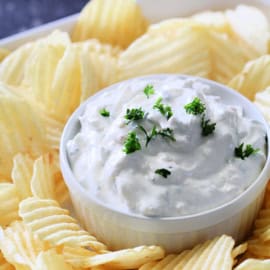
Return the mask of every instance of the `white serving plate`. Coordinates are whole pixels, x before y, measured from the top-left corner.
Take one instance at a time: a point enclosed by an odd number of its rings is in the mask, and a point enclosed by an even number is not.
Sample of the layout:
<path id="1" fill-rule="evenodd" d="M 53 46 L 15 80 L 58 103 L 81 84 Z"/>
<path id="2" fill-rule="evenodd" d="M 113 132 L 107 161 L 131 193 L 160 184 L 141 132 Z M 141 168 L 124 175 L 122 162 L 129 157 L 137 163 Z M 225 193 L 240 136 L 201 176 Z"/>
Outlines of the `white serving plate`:
<path id="1" fill-rule="evenodd" d="M 209 10 L 220 10 L 228 8 L 232 8 L 240 4 L 253 5 L 262 9 L 266 16 L 270 19 L 270 0 L 202 0 L 204 1 L 196 0 L 137 0 L 141 7 L 143 12 L 151 22 L 156 22 L 166 18 L 185 16 L 191 15 L 197 12 Z M 43 25 L 11 36 L 0 40 L 0 47 L 3 47 L 12 50 L 25 43 L 44 36 L 48 34 L 55 29 L 59 29 L 70 33 L 79 14 L 75 14 Z"/>

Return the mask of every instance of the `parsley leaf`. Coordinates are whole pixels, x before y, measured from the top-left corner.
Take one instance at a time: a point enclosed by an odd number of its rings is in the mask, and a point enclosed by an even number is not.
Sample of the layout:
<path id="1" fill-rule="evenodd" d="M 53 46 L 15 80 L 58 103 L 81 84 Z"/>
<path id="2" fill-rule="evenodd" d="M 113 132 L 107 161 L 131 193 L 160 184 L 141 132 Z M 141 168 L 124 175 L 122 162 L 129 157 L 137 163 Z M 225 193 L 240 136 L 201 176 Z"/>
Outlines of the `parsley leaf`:
<path id="1" fill-rule="evenodd" d="M 195 97 L 193 101 L 192 102 L 185 105 L 184 107 L 187 113 L 190 114 L 197 115 L 202 114 L 205 110 L 206 109 L 205 104 L 204 105 L 198 97 Z"/>
<path id="2" fill-rule="evenodd" d="M 138 128 L 144 133 L 146 138 L 146 142 L 145 146 L 147 147 L 150 141 L 156 137 L 157 136 L 161 136 L 170 139 L 172 141 L 176 141 L 173 134 L 173 130 L 169 128 L 157 130 L 156 126 L 153 126 L 153 127 L 151 131 L 150 136 L 142 125 L 138 125 Z"/>
<path id="3" fill-rule="evenodd" d="M 173 116 L 173 113 L 171 107 L 166 105 L 162 104 L 162 98 L 160 98 L 162 97 L 158 98 L 153 107 L 153 109 L 156 109 L 163 115 L 167 118 L 167 120 Z"/>
<path id="4" fill-rule="evenodd" d="M 130 120 L 127 123 L 128 125 L 131 121 L 135 121 L 143 119 L 145 115 L 145 112 L 141 109 L 143 108 L 134 108 L 130 109 L 127 109 L 125 117 L 125 119 Z"/>
<path id="5" fill-rule="evenodd" d="M 153 85 L 147 85 L 144 89 L 144 93 L 147 97 L 148 98 L 155 93 Z"/>
<path id="6" fill-rule="evenodd" d="M 204 113 L 201 120 L 202 136 L 207 136 L 213 133 L 215 129 L 216 123 L 212 123 L 211 124 L 210 119 L 205 120 L 207 119 L 205 119 L 205 115 Z"/>
<path id="7" fill-rule="evenodd" d="M 141 145 L 138 138 L 136 133 L 133 131 L 131 132 L 129 132 L 125 140 L 124 145 L 123 152 L 126 152 L 124 153 L 129 154 L 139 150 L 141 150 Z"/>
<path id="8" fill-rule="evenodd" d="M 105 117 L 109 117 L 110 116 L 110 112 L 104 108 L 99 111 L 99 112 L 101 116 Z"/>
<path id="9" fill-rule="evenodd" d="M 157 169 L 155 172 L 155 173 L 160 175 L 164 177 L 165 178 L 167 178 L 170 174 L 171 176 L 171 172 L 168 170 L 164 168 L 160 168 L 162 169 Z"/>
<path id="10" fill-rule="evenodd" d="M 236 146 L 234 151 L 235 157 L 240 158 L 243 160 L 253 154 L 257 153 L 260 149 L 255 149 L 251 146 L 253 145 L 247 144 L 244 150 L 244 143 L 241 143 L 237 148 Z"/>

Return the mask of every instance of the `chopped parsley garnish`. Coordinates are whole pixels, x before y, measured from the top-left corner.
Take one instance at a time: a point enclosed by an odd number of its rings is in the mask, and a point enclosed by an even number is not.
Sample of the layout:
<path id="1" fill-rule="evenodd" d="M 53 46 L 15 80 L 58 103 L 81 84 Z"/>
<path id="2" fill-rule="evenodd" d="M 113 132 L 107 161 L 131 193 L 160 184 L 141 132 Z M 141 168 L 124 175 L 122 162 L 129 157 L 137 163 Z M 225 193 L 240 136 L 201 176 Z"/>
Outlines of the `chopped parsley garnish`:
<path id="1" fill-rule="evenodd" d="M 147 97 L 148 98 L 151 96 L 149 95 L 153 95 L 155 92 L 153 85 L 147 85 L 144 89 L 144 93 Z"/>
<path id="2" fill-rule="evenodd" d="M 205 104 L 204 105 L 198 97 L 195 97 L 193 101 L 192 102 L 185 105 L 184 107 L 187 113 L 189 114 L 198 115 L 202 114 L 205 110 L 206 109 Z"/>
<path id="3" fill-rule="evenodd" d="M 150 141 L 157 136 L 161 136 L 169 139 L 173 141 L 176 141 L 173 135 L 173 130 L 169 128 L 158 130 L 157 130 L 156 126 L 153 126 L 152 131 L 151 129 L 150 136 L 147 132 L 143 126 L 139 125 L 138 124 L 138 128 L 144 133 L 146 138 L 146 142 L 145 146 L 147 147 Z"/>
<path id="4" fill-rule="evenodd" d="M 167 178 L 170 174 L 171 176 L 171 172 L 168 170 L 164 168 L 160 168 L 162 169 L 157 169 L 155 172 L 155 173 L 160 175 L 164 177 L 165 178 Z"/>
<path id="5" fill-rule="evenodd" d="M 127 154 L 129 154 L 139 150 L 141 150 L 141 145 L 138 138 L 136 133 L 133 131 L 131 132 L 129 132 L 124 142 L 124 146 L 123 151 L 124 152 Z"/>
<path id="6" fill-rule="evenodd" d="M 99 111 L 99 112 L 101 116 L 105 117 L 109 117 L 110 116 L 110 112 L 104 108 Z"/>
<path id="7" fill-rule="evenodd" d="M 171 107 L 167 105 L 164 105 L 162 102 L 162 98 L 160 98 L 162 97 L 158 98 L 153 107 L 153 109 L 157 109 L 161 114 L 167 118 L 167 120 L 173 116 L 173 113 Z"/>
<path id="8" fill-rule="evenodd" d="M 244 150 L 244 143 L 241 143 L 237 148 L 236 146 L 234 151 L 235 157 L 240 158 L 243 160 L 253 154 L 257 153 L 259 150 L 260 149 L 255 149 L 251 146 L 253 145 L 247 144 Z"/>
<path id="9" fill-rule="evenodd" d="M 130 109 L 127 109 L 125 117 L 125 119 L 130 120 L 126 123 L 128 124 L 132 121 L 137 121 L 143 119 L 145 115 L 145 112 L 141 109 L 143 108 L 134 108 Z"/>
<path id="10" fill-rule="evenodd" d="M 215 129 L 216 123 L 212 123 L 211 124 L 210 119 L 205 120 L 207 119 L 205 119 L 205 115 L 204 113 L 201 120 L 202 136 L 207 136 L 213 133 Z"/>

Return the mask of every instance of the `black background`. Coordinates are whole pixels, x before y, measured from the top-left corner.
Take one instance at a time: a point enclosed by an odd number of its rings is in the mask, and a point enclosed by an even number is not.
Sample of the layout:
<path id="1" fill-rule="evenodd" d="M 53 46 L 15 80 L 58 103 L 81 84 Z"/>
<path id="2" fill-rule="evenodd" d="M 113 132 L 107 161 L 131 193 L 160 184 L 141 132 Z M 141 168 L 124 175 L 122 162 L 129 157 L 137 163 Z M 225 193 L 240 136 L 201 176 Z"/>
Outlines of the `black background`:
<path id="1" fill-rule="evenodd" d="M 79 12 L 83 7 L 89 0 L 0 0 L 0 39 L 36 26 L 70 15 Z"/>

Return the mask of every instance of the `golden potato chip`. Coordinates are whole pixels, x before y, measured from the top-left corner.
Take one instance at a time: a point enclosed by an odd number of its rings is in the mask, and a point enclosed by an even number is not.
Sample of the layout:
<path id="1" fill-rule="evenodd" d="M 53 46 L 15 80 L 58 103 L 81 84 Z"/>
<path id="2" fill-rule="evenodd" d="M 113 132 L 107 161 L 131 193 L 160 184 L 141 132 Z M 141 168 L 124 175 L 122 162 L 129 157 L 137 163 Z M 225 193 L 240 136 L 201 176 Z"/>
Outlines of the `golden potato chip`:
<path id="1" fill-rule="evenodd" d="M 229 82 L 228 86 L 238 91 L 247 97 L 252 100 L 254 99 L 256 93 L 261 91 L 270 86 L 270 77 L 268 76 L 270 71 L 270 55 L 266 55 L 251 61 L 246 64 L 243 68 L 241 72 L 237 75 Z"/>
<path id="2" fill-rule="evenodd" d="M 3 255 L 0 251 L 0 270 L 15 270 L 14 266 L 13 266 L 7 262 L 3 256 Z"/>
<path id="3" fill-rule="evenodd" d="M 164 22 L 165 26 L 168 25 L 168 31 L 164 30 L 158 34 L 154 30 L 150 30 L 145 34 L 129 46 L 119 57 L 119 76 L 121 80 L 143 75 L 158 73 L 182 73 L 205 77 L 209 77 L 211 70 L 210 52 L 208 46 L 208 40 L 204 28 L 189 24 L 185 24 L 178 28 L 172 28 L 171 24 Z"/>
<path id="4" fill-rule="evenodd" d="M 247 260 L 246 260 L 236 267 L 235 270 L 265 270 L 270 269 L 270 260 L 263 260 L 253 259 L 249 259 Z"/>
<path id="5" fill-rule="evenodd" d="M 95 250 L 102 250 L 107 249 L 105 245 L 99 242 L 98 242 L 96 238 L 80 228 L 76 220 L 70 216 L 68 210 L 63 209 L 59 205 L 55 200 L 32 198 L 28 198 L 21 202 L 19 208 L 19 214 L 22 218 L 25 224 L 41 239 L 49 242 L 53 245 L 63 245 L 61 244 L 72 246 L 88 246 Z"/>
<path id="6" fill-rule="evenodd" d="M 0 48 L 0 62 L 4 60 L 3 59 L 9 55 L 10 53 L 10 51 L 4 48 Z"/>
<path id="7" fill-rule="evenodd" d="M 42 242 L 29 231 L 21 221 L 17 221 L 13 223 L 9 227 L 2 231 L 0 235 L 0 246 L 3 253 L 5 257 L 10 263 L 30 267 L 35 270 L 34 266 L 37 255 L 43 250 L 47 250 L 48 246 L 47 244 Z"/>
<path id="8" fill-rule="evenodd" d="M 146 31 L 148 24 L 145 18 L 142 14 L 140 8 L 135 1 L 131 0 L 93 0 L 87 4 L 82 11 L 74 28 L 72 35 L 73 41 L 80 41 L 92 38 L 97 38 L 102 42 L 120 46 L 125 48 L 133 41 Z"/>
<path id="9" fill-rule="evenodd" d="M 11 175 L 12 179 L 13 182 L 17 189 L 17 192 L 19 196 L 20 200 L 22 200 L 33 195 L 32 194 L 30 187 L 30 182 L 32 177 L 34 160 L 27 154 L 18 153 L 13 159 L 13 166 Z"/>
<path id="10" fill-rule="evenodd" d="M 238 257 L 238 256 L 243 254 L 247 249 L 248 245 L 247 243 L 242 243 L 244 244 L 241 244 L 236 247 L 232 250 L 232 257 L 234 258 Z"/>
<path id="11" fill-rule="evenodd" d="M 216 81 L 223 83 L 228 83 L 231 78 L 239 73 L 242 69 L 247 61 L 251 59 L 249 55 L 246 55 L 242 48 L 236 45 L 238 44 L 226 34 L 222 34 L 214 31 L 208 31 L 209 37 L 209 45 L 211 53 L 212 61 L 212 72 L 210 78 Z"/>
<path id="12" fill-rule="evenodd" d="M 268 45 L 270 38 L 270 30 L 269 23 L 266 17 L 261 10 L 253 6 L 239 5 L 233 10 L 229 10 L 225 12 L 226 17 L 229 23 L 232 30 L 235 34 L 237 36 L 241 39 L 245 41 L 249 46 L 253 48 L 261 55 L 268 53 Z"/>
<path id="13" fill-rule="evenodd" d="M 33 49 L 34 45 L 33 43 L 27 43 L 8 55 L 0 64 L 0 80 L 10 85 L 19 86 L 22 82 L 24 76 L 25 68 L 28 58 Z"/>
<path id="14" fill-rule="evenodd" d="M 44 134 L 44 131 L 41 125 L 40 119 L 33 109 L 24 99 L 17 97 L 10 97 L 4 96 L 0 98 L 0 130 L 3 132 L 0 132 L 0 177 L 9 178 L 12 168 L 12 160 L 15 155 L 20 152 L 23 153 L 30 153 L 34 155 L 37 155 L 46 149 Z"/>
<path id="15" fill-rule="evenodd" d="M 114 267 L 118 269 L 132 269 L 137 268 L 144 264 L 148 262 L 153 261 L 164 258 L 164 251 L 161 247 L 155 246 L 141 246 L 133 248 L 120 250 L 112 252 L 105 253 L 83 258 L 83 257 L 71 259 L 69 262 L 74 266 L 86 268 L 87 267 L 92 267 L 100 265 L 105 265 L 110 267 Z"/>
<path id="16" fill-rule="evenodd" d="M 19 203 L 19 196 L 15 185 L 10 183 L 0 183 L 0 226 L 5 226 L 18 219 L 19 219 L 18 211 Z"/>
<path id="17" fill-rule="evenodd" d="M 37 270 L 73 270 L 72 266 L 67 264 L 65 261 L 63 256 L 58 254 L 53 250 L 47 250 L 49 251 L 42 252 L 38 255 L 36 260 L 34 269 Z"/>
<path id="18" fill-rule="evenodd" d="M 258 239 L 248 240 L 248 252 L 252 254 L 252 256 L 254 256 L 260 258 L 270 258 L 270 244 L 266 242 L 262 242 L 262 241 Z"/>
<path id="19" fill-rule="evenodd" d="M 36 197 L 43 199 L 49 198 L 54 199 L 55 197 L 54 181 L 53 174 L 53 166 L 51 163 L 51 159 L 50 154 L 47 154 L 40 157 L 34 161 L 33 168 L 33 174 L 31 180 L 31 188 L 32 194 Z"/>

